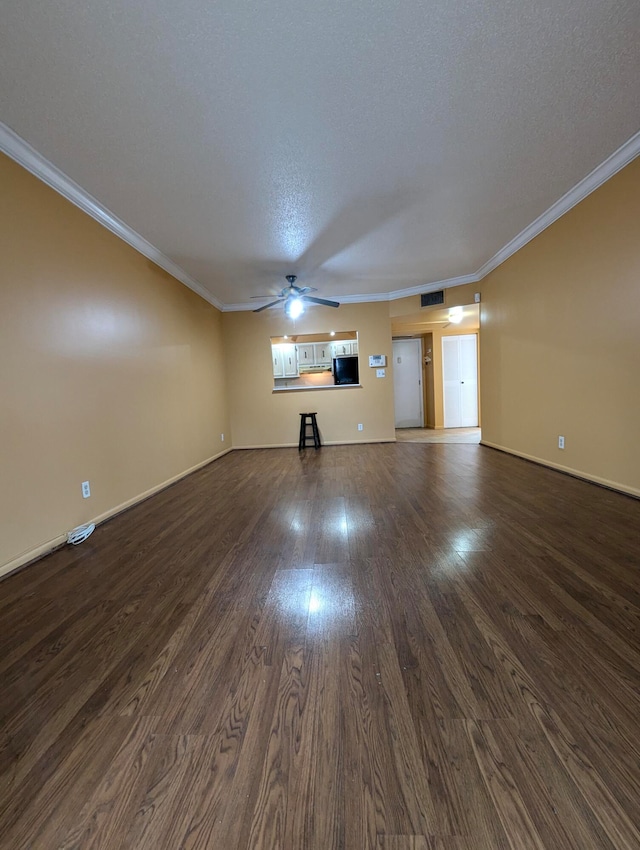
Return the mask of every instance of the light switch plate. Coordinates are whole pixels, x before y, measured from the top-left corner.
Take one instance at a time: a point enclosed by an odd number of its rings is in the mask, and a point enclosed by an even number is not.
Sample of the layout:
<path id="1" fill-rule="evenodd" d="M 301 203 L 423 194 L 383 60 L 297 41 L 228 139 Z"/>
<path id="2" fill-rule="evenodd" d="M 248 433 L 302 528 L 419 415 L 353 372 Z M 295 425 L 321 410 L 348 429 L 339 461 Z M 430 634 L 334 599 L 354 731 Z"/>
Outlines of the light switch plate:
<path id="1" fill-rule="evenodd" d="M 376 370 L 376 377 L 379 378 L 384 378 L 386 375 L 386 370 L 382 368 L 381 370 L 380 368 Z"/>

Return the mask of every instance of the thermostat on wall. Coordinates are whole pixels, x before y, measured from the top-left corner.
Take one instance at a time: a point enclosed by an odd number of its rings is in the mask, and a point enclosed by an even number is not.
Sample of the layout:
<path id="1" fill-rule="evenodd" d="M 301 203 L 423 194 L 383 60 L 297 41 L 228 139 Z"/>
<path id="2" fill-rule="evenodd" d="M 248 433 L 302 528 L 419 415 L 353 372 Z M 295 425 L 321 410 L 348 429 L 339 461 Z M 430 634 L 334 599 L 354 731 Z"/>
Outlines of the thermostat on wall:
<path id="1" fill-rule="evenodd" d="M 382 354 L 377 354 L 375 355 L 369 355 L 369 367 L 386 367 L 386 355 Z"/>

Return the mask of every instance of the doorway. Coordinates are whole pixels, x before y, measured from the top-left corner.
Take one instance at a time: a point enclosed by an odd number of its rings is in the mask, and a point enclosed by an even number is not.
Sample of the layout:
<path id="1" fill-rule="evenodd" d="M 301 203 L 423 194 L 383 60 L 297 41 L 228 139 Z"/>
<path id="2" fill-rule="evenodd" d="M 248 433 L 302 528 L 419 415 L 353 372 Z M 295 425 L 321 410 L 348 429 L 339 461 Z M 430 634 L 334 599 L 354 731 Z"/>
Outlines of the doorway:
<path id="1" fill-rule="evenodd" d="M 395 420 L 395 428 L 424 428 L 424 412 L 422 374 L 422 339 L 397 339 L 392 342 L 393 358 Z"/>
<path id="2" fill-rule="evenodd" d="M 465 335 L 444 336 L 442 340 L 444 428 L 478 427 L 478 383 L 477 360 L 477 334 L 463 334 Z"/>

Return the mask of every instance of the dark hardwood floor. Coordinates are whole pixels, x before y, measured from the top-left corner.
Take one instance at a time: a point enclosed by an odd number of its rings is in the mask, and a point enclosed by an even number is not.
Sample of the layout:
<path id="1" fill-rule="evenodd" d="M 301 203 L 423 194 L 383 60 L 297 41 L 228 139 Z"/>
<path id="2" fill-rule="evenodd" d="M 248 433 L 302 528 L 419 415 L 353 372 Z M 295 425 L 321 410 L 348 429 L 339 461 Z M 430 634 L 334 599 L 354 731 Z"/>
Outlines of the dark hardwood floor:
<path id="1" fill-rule="evenodd" d="M 102 526 L 82 546 L 65 548 L 0 583 L 0 844 L 2 848 L 253 850 L 603 850 L 640 848 L 640 502 L 477 445 L 398 444 L 234 452 Z"/>

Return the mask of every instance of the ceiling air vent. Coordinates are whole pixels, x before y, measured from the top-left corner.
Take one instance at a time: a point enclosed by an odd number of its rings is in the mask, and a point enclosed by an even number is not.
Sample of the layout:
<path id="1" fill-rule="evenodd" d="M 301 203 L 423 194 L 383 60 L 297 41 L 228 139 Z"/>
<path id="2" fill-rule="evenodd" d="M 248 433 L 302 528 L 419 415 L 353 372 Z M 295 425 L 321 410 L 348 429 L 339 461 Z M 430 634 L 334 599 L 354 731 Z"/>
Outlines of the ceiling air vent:
<path id="1" fill-rule="evenodd" d="M 444 290 L 421 294 L 421 307 L 428 307 L 442 305 L 445 303 L 444 294 Z"/>

